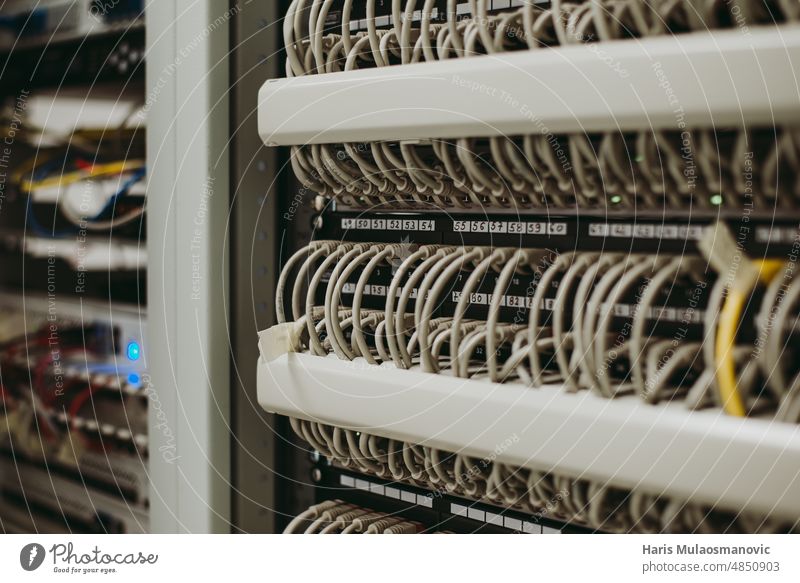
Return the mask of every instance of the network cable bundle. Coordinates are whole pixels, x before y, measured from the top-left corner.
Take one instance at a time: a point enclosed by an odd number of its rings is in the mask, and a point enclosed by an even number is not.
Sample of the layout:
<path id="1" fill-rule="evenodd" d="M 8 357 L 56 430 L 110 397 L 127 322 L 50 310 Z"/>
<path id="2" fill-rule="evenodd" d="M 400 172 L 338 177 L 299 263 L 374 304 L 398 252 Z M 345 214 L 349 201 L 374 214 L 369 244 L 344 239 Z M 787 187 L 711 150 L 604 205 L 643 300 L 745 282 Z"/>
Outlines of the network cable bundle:
<path id="1" fill-rule="evenodd" d="M 311 507 L 305 512 L 294 519 L 287 528 L 287 533 L 300 532 L 300 525 L 304 526 L 303 532 L 310 534 L 408 534 L 420 532 L 423 527 L 419 524 L 369 509 L 346 503 L 340 500 L 324 501 Z"/>
<path id="2" fill-rule="evenodd" d="M 0 359 L 3 375 L 0 426 L 0 523 L 5 531 L 90 532 L 147 532 L 147 518 L 147 376 L 141 360 L 143 330 L 138 312 L 116 308 L 112 319 L 107 308 L 95 302 L 72 303 L 28 295 L 24 311 L 19 298 L 7 292 L 0 297 L 0 312 L 3 318 Z"/>
<path id="3" fill-rule="evenodd" d="M 601 532 L 796 532 L 800 523 L 800 442 L 795 431 L 800 420 L 800 282 L 796 275 L 800 241 L 800 136 L 797 123 L 800 107 L 792 62 L 800 56 L 800 8 L 791 1 L 615 1 L 295 0 L 287 4 L 283 25 L 287 78 L 266 81 L 259 94 L 259 132 L 266 145 L 286 148 L 297 194 L 284 216 L 288 247 L 276 291 L 277 325 L 261 333 L 257 391 L 263 408 L 289 417 L 291 427 L 315 457 L 310 480 L 316 505 L 284 509 L 295 517 L 286 532 L 350 533 L 365 529 L 364 519 L 410 532 L 596 531 Z M 310 241 L 297 238 L 307 217 L 314 231 Z"/>
<path id="4" fill-rule="evenodd" d="M 139 273 L 146 265 L 146 251 L 140 243 L 144 235 L 145 192 L 144 133 L 140 101 L 129 96 L 117 95 L 106 87 L 95 87 L 88 91 L 63 89 L 53 93 L 44 90 L 23 93 L 7 101 L 4 113 L 5 138 L 13 144 L 4 160 L 6 179 L 4 183 L 3 251 L 11 257 L 26 256 L 33 267 L 28 274 L 41 274 L 41 284 L 45 286 L 48 269 L 54 270 L 60 281 L 70 279 L 78 293 L 112 294 L 135 302 L 145 286 Z M 114 282 L 108 282 L 107 270 L 121 272 Z M 7 270 L 6 278 L 19 277 L 23 270 Z"/>

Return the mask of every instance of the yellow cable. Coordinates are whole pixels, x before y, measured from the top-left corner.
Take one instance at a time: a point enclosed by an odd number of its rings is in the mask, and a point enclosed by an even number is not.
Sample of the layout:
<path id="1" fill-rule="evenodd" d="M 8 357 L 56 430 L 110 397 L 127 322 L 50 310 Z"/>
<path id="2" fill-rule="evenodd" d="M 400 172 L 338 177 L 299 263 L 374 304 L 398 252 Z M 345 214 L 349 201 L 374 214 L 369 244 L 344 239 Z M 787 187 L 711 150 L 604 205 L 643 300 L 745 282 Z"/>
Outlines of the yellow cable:
<path id="1" fill-rule="evenodd" d="M 52 177 L 33 182 L 27 180 L 20 182 L 20 188 L 24 191 L 29 192 L 38 188 L 53 186 L 62 186 L 97 176 L 105 175 L 120 174 L 140 169 L 144 166 L 144 161 L 138 160 L 93 165 L 91 168 L 62 174 Z"/>
<path id="2" fill-rule="evenodd" d="M 720 315 L 720 320 L 717 332 L 715 348 L 715 359 L 717 383 L 720 398 L 724 409 L 728 414 L 741 417 L 746 416 L 746 409 L 744 401 L 738 391 L 734 357 L 733 352 L 736 334 L 748 296 L 758 281 L 740 281 L 732 285 L 730 291 Z M 759 260 L 752 262 L 754 269 L 758 271 L 758 280 L 765 284 L 769 283 L 783 267 L 783 262 L 779 260 Z"/>
<path id="3" fill-rule="evenodd" d="M 23 176 L 30 172 L 32 173 L 38 166 L 46 163 L 56 157 L 56 151 L 50 151 L 52 152 L 39 153 L 23 162 L 11 175 L 11 180 L 16 183 L 21 183 Z"/>

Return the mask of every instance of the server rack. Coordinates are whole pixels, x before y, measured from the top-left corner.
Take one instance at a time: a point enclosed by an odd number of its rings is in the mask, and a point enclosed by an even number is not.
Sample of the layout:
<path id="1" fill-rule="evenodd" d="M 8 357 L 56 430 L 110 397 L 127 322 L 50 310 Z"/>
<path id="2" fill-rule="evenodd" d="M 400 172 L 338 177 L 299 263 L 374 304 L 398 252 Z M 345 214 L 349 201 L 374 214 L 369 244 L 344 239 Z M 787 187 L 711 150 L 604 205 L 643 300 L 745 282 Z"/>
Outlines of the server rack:
<path id="1" fill-rule="evenodd" d="M 704 236 L 720 219 L 741 238 L 739 250 L 750 257 L 791 255 L 797 219 L 792 204 L 745 213 L 746 189 L 731 198 L 705 190 L 702 202 L 682 191 L 657 210 L 620 190 L 574 205 L 548 200 L 538 208 L 500 208 L 487 194 L 475 208 L 434 212 L 424 197 L 415 208 L 363 208 L 369 199 L 326 199 L 331 193 L 295 179 L 292 147 L 386 141 L 399 160 L 402 146 L 422 151 L 439 138 L 462 140 L 480 164 L 497 156 L 485 140 L 512 135 L 531 113 L 498 101 L 485 87 L 535 96 L 540 122 L 571 157 L 568 133 L 590 135 L 589 150 L 621 149 L 638 181 L 640 158 L 680 159 L 681 137 L 667 131 L 677 122 L 665 84 L 682 96 L 684 123 L 705 129 L 725 125 L 710 141 L 721 158 L 736 150 L 738 113 L 763 129 L 749 137 L 756 146 L 780 137 L 782 157 L 793 140 L 782 126 L 797 114 L 796 87 L 789 83 L 796 57 L 796 15 L 766 2 L 767 14 L 786 21 L 774 28 L 756 26 L 765 12 L 735 3 L 748 28 L 747 43 L 737 42 L 737 18 L 719 18 L 712 36 L 690 30 L 697 22 L 678 19 L 674 36 L 502 52 L 491 56 L 372 68 L 361 55 L 361 71 L 331 72 L 338 94 L 313 73 L 282 82 L 286 66 L 281 18 L 293 3 L 234 2 L 224 7 L 179 2 L 155 16 L 151 30 L 172 40 L 151 46 L 151 72 L 165 71 L 198 31 L 208 30 L 209 43 L 188 55 L 195 71 L 166 78 L 160 112 L 162 133 L 150 146 L 160 154 L 153 180 L 177 187 L 150 231 L 160 234 L 150 291 L 160 294 L 155 365 L 168 417 L 192 455 L 175 466 L 163 464 L 153 471 L 154 489 L 162 499 L 160 529 L 280 531 L 312 505 L 335 499 L 403 518 L 428 530 L 528 532 L 624 530 L 624 522 L 571 520 L 560 511 L 582 497 L 625 509 L 634 496 L 659 511 L 642 519 L 645 530 L 692 530 L 691 522 L 662 523 L 663 515 L 679 516 L 687 497 L 697 499 L 690 518 L 710 517 L 703 528 L 757 530 L 761 521 L 737 523 L 740 508 L 796 519 L 797 480 L 786 469 L 796 465 L 798 446 L 793 425 L 721 415 L 710 392 L 694 404 L 705 410 L 687 413 L 681 404 L 657 405 L 594 395 L 580 380 L 578 394 L 563 394 L 558 385 L 538 388 L 463 379 L 304 353 L 306 340 L 290 325 L 279 326 L 273 310 L 281 268 L 293 254 L 315 240 L 399 246 L 401 253 L 426 245 L 619 253 L 621 263 L 632 252 L 702 257 Z M 296 435 L 287 416 L 317 424 L 314 431 L 365 433 L 439 451 L 448 460 L 461 452 L 475 463 L 539 471 L 560 473 L 543 505 L 509 504 L 435 488 L 429 482 L 360 470 L 343 456 L 327 456 Z M 205 241 L 203 310 L 166 309 L 190 295 L 193 212 L 209 177 L 215 184 L 214 206 L 201 230 Z M 322 37 L 340 34 L 346 4 L 352 10 L 346 26 L 355 33 L 369 31 L 368 3 L 325 2 Z M 698 299 L 658 295 L 662 310 L 650 314 L 672 335 L 692 306 L 691 319 L 708 307 L 708 296 Z M 449 2 L 403 3 L 400 19 L 421 27 L 424 11 L 438 10 L 428 26 L 447 27 Z M 362 310 L 380 311 L 396 264 L 380 266 L 362 299 Z M 523 7 L 521 2 L 455 3 L 459 23 L 481 9 L 489 19 Z M 649 109 L 661 141 L 594 141 L 597 133 L 640 131 Z M 463 317 L 480 321 L 488 316 L 495 279 L 478 288 Z M 621 326 L 636 314 L 637 293 L 618 300 L 607 326 Z M 519 277 L 516 291 L 502 294 L 501 323 L 526 299 L 527 281 Z M 328 173 L 340 161 L 357 175 L 355 159 L 366 152 L 333 146 L 334 161 L 319 166 Z M 398 20 L 390 2 L 375 1 L 375 26 L 387 31 Z M 452 318 L 461 297 L 448 293 L 436 315 Z M 342 302 L 349 308 L 357 282 L 342 281 Z M 196 354 L 230 354 L 230 362 L 206 360 L 198 368 Z M 433 413 L 412 420 L 393 417 L 391 409 Z M 450 411 L 436 407 L 443 391 L 458 402 Z M 514 408 L 481 398 L 504 391 Z M 677 435 L 681 439 L 653 464 L 651 457 Z M 683 460 L 698 433 L 705 435 L 697 454 Z M 546 420 L 531 432 L 521 420 L 527 415 Z M 691 343 L 702 337 L 702 322 L 692 321 Z M 390 116 L 364 93 L 366 86 L 391 111 Z M 202 172 L 204 179 L 186 169 L 187 153 Z M 729 185 L 731 168 L 722 164 L 718 181 Z M 510 425 L 499 430 L 485 418 L 494 415 Z M 199 341 L 182 337 L 182 329 L 199 330 Z M 547 43 L 557 44 L 559 33 L 577 34 L 565 25 Z M 751 470 L 745 476 L 735 465 L 744 458 Z M 751 83 L 753 66 L 760 66 L 764 76 Z M 536 2 L 536 10 L 547 10 L 560 3 Z M 477 438 L 470 433 L 477 426 L 492 429 Z M 705 471 L 700 491 L 692 471 Z M 641 438 L 643 447 L 633 452 L 627 444 Z M 729 77 L 717 74 L 730 58 Z M 677 505 L 660 500 L 661 493 L 677 499 Z M 701 368 L 685 377 L 695 383 Z M 731 458 L 731 447 L 747 453 Z M 648 98 L 635 102 L 636 89 Z M 580 82 L 591 75 L 592 88 Z M 508 359 L 508 346 L 497 357 Z"/>
<path id="2" fill-rule="evenodd" d="M 138 161 L 133 175 L 124 162 L 144 159 L 144 125 L 137 122 L 136 108 L 144 99 L 144 22 L 137 2 L 93 12 L 89 2 L 16 2 L 5 3 L 0 12 L 1 90 L 4 108 L 1 223 L 3 232 L 0 307 L 3 313 L 2 380 L 2 468 L 0 472 L 0 523 L 4 532 L 148 532 L 147 395 L 146 255 L 139 244 L 146 235 L 141 219 L 145 203 L 144 168 Z M 110 182 L 120 177 L 113 209 L 93 207 L 105 201 L 89 182 Z M 80 205 L 65 202 L 70 184 L 84 187 Z M 124 159 L 122 166 L 112 172 L 109 158 Z M 128 101 L 134 105 L 133 111 L 121 111 Z"/>
<path id="3" fill-rule="evenodd" d="M 523 2 L 421 3 L 309 3 L 284 3 L 293 16 L 284 37 L 299 59 L 288 66 L 291 80 L 266 79 L 259 100 L 259 128 L 263 141 L 284 154 L 282 170 L 294 159 L 298 182 L 290 172 L 283 185 L 282 260 L 311 242 L 287 278 L 285 323 L 260 333 L 259 400 L 264 409 L 299 419 L 293 426 L 305 439 L 274 431 L 276 467 L 286 468 L 275 480 L 296 495 L 275 499 L 279 531 L 287 516 L 321 517 L 331 506 L 307 510 L 309 491 L 317 503 L 335 498 L 416 524 L 419 530 L 598 531 L 796 528 L 796 460 L 798 444 L 792 423 L 736 418 L 710 406 L 711 393 L 691 405 L 706 410 L 689 413 L 680 403 L 651 405 L 634 396 L 609 400 L 601 380 L 573 379 L 579 394 L 563 393 L 564 379 L 534 390 L 528 383 L 491 383 L 485 378 L 402 370 L 398 357 L 371 344 L 380 331 L 366 323 L 370 358 L 349 334 L 326 342 L 337 312 L 321 314 L 326 292 L 344 309 L 338 325 L 346 328 L 355 295 L 361 295 L 361 315 L 384 310 L 398 265 L 384 260 L 364 282 L 335 262 L 323 263 L 333 253 L 364 268 L 370 257 L 398 246 L 398 264 L 425 245 L 451 249 L 511 250 L 459 308 L 460 292 L 476 262 L 457 275 L 431 316 L 445 322 L 463 308 L 462 318 L 511 322 L 521 306 L 529 321 L 529 276 L 506 272 L 514 281 L 498 291 L 495 283 L 518 249 L 588 253 L 593 260 L 646 253 L 699 258 L 721 273 L 719 241 L 726 236 L 720 222 L 736 235 L 737 256 L 791 259 L 797 224 L 792 187 L 754 209 L 746 183 L 725 176 L 743 125 L 754 151 L 790 129 L 798 109 L 798 92 L 791 80 L 798 55 L 796 14 L 773 3 L 736 3 L 727 16 L 661 14 L 663 28 L 644 29 L 595 2 L 568 4 L 569 16 L 546 31 L 535 50 L 523 40 L 492 36 L 503 26 L 529 27 Z M 615 142 L 640 189 L 624 190 L 609 165 L 599 168 L 598 191 L 587 194 L 548 184 L 540 195 L 526 199 L 535 188 L 511 162 L 541 160 L 518 139 L 523 126 L 563 144 L 561 154 L 586 173 L 586 158 L 600 159 Z M 499 465 L 515 489 L 525 491 L 514 475 L 556 474 L 550 497 L 527 504 L 518 490 L 513 504 L 501 496 L 466 495 L 453 475 L 453 457 L 462 454 L 482 466 Z M 700 161 L 703 140 L 710 139 L 717 156 L 702 193 L 670 184 L 648 203 L 646 180 L 636 168 L 655 151 L 666 177 L 672 154 L 684 145 L 682 130 Z M 716 308 L 706 293 L 699 302 L 668 292 L 658 296 L 658 312 L 650 315 L 667 339 L 675 336 L 701 350 L 703 324 L 694 320 Z M 634 317 L 647 283 L 663 276 L 645 276 L 637 291 L 613 287 L 629 270 L 621 268 L 604 281 L 591 310 L 615 335 Z M 422 26 L 453 36 L 452 26 L 473 26 L 470 43 L 490 56 L 460 57 L 456 41 L 444 40 L 450 58 L 429 57 Z M 441 475 L 419 460 L 418 474 L 389 471 L 384 460 L 392 443 L 438 453 Z M 320 325 L 323 357 L 293 314 L 288 288 L 302 286 L 300 312 Z M 318 314 L 304 311 L 305 290 L 313 275 L 319 276 Z M 398 192 L 370 187 L 370 174 L 402 176 Z M 654 151 L 636 139 L 607 137 L 645 131 L 660 136 Z M 536 19 L 566 3 L 529 3 Z M 509 359 L 510 340 L 493 344 L 502 363 Z M 645 500 L 650 509 L 635 520 L 626 511 Z M 704 370 L 700 367 L 683 375 L 686 384 L 696 383 Z M 501 181 L 526 183 L 492 192 L 498 174 Z M 617 381 L 626 380 L 628 363 L 618 361 Z M 756 343 L 759 331 L 750 331 L 736 342 Z M 335 432 L 357 442 L 334 447 Z M 429 320 L 408 309 L 418 330 Z M 688 313 L 692 331 L 678 333 Z M 569 178 L 577 189 L 598 186 Z M 488 363 L 491 346 L 475 353 Z M 519 437 L 496 452 L 510 432 Z M 296 269 L 318 251 L 307 271 Z M 682 166 L 675 181 L 690 182 Z M 742 521 L 742 510 L 763 518 Z M 491 176 L 483 183 L 475 163 Z M 668 280 L 685 268 L 673 264 Z M 362 433 L 379 439 L 364 446 Z M 489 49 L 491 37 L 507 44 Z M 379 54 L 393 66 L 376 66 Z M 540 297 L 546 307 L 556 291 Z M 517 9 L 516 21 L 502 17 Z M 796 346 L 789 330 L 786 347 Z M 349 48 L 340 40 L 352 33 Z"/>

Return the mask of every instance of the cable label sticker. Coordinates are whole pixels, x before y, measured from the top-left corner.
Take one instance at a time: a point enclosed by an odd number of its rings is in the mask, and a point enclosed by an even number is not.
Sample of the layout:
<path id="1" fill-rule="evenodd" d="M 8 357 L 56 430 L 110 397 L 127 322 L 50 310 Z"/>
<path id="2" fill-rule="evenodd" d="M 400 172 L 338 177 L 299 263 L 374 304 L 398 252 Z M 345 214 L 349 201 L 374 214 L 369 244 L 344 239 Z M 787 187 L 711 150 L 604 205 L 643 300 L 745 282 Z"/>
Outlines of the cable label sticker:
<path id="1" fill-rule="evenodd" d="M 386 297 L 388 293 L 388 287 L 384 285 L 372 284 L 366 284 L 363 288 L 362 294 L 366 296 L 375 296 Z M 348 282 L 342 286 L 342 293 L 345 295 L 350 295 L 355 294 L 357 287 L 356 283 Z M 412 299 L 416 299 L 418 295 L 418 288 L 412 288 L 409 298 Z M 402 289 L 398 289 L 395 296 L 399 298 L 402 294 Z"/>
<path id="2" fill-rule="evenodd" d="M 645 239 L 690 240 L 698 241 L 702 238 L 703 226 L 699 225 L 660 225 L 629 223 L 590 223 L 588 233 L 589 237 L 636 238 Z"/>
<path id="3" fill-rule="evenodd" d="M 379 218 L 375 219 L 367 218 L 347 218 L 343 217 L 341 220 L 341 228 L 344 230 L 357 230 L 404 231 L 420 231 L 431 232 L 435 231 L 435 221 L 432 219 L 391 219 Z"/>
<path id="4" fill-rule="evenodd" d="M 533 296 L 513 296 L 505 295 L 500 297 L 500 307 L 509 307 L 516 308 L 523 307 L 527 309 L 533 308 L 534 300 Z M 494 295 L 490 293 L 472 292 L 469 298 L 469 304 L 474 305 L 490 305 Z M 554 298 L 545 298 L 540 304 L 540 309 L 552 311 L 554 304 Z M 455 290 L 452 294 L 452 300 L 455 304 L 462 298 L 462 292 Z"/>
<path id="5" fill-rule="evenodd" d="M 460 233 L 483 233 L 541 235 L 567 235 L 567 223 L 561 222 L 530 222 L 508 221 L 485 221 L 453 220 L 453 232 Z"/>
<path id="6" fill-rule="evenodd" d="M 755 240 L 759 243 L 793 243 L 800 238 L 800 232 L 797 227 L 793 226 L 785 227 L 771 225 L 767 226 L 756 227 L 755 232 Z"/>

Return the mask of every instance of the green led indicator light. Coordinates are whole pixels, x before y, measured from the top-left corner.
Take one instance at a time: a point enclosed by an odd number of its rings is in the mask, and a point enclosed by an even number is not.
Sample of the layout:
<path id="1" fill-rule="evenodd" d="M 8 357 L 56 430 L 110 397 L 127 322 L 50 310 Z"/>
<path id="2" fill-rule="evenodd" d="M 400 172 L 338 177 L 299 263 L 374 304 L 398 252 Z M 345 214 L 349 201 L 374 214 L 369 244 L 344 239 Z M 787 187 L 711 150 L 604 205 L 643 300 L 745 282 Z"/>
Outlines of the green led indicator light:
<path id="1" fill-rule="evenodd" d="M 722 199 L 723 201 L 722 195 L 718 194 L 711 196 L 710 200 L 711 204 L 718 206 L 722 204 Z"/>
<path id="2" fill-rule="evenodd" d="M 613 204 L 617 204 L 621 202 L 622 201 L 622 197 L 619 195 L 613 195 L 610 200 Z"/>

